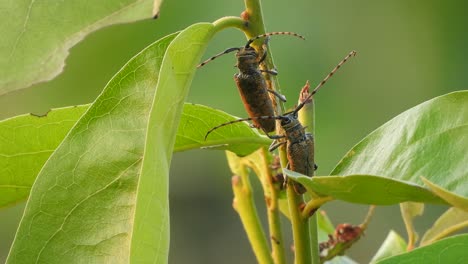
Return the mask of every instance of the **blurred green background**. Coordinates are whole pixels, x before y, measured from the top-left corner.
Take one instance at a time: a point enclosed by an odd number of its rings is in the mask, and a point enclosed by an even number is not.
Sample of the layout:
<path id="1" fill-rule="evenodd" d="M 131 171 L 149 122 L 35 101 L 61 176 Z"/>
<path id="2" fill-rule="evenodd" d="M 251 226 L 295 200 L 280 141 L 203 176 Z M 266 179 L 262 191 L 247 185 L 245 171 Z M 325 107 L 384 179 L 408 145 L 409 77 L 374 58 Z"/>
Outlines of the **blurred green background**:
<path id="1" fill-rule="evenodd" d="M 288 106 L 292 107 L 297 99 L 298 92 L 307 79 L 316 84 L 351 50 L 358 50 L 358 55 L 338 73 L 316 97 L 316 154 L 319 167 L 318 175 L 326 175 L 349 149 L 371 131 L 401 112 L 429 99 L 450 92 L 467 88 L 468 28 L 468 1 L 408 1 L 402 0 L 386 1 L 354 0 L 303 1 L 263 1 L 264 15 L 268 31 L 293 31 L 305 35 L 308 41 L 282 36 L 272 38 L 270 44 L 279 73 L 282 91 L 289 99 Z M 51 108 L 89 103 L 95 99 L 107 82 L 129 58 L 149 44 L 163 36 L 197 22 L 208 22 L 227 15 L 239 15 L 243 9 L 243 1 L 167 1 L 163 5 L 159 20 L 142 21 L 134 24 L 113 26 L 93 33 L 71 50 L 64 73 L 52 81 L 0 97 L 0 119 L 30 112 L 40 114 Z M 198 150 L 175 154 L 172 164 L 170 190 L 171 218 L 171 240 L 170 263 L 256 263 L 251 251 L 239 220 L 231 205 L 230 173 L 223 152 Z M 188 101 L 222 109 L 237 116 L 246 116 L 232 78 L 236 71 L 234 55 L 222 57 L 197 72 Z M 367 263 L 391 228 L 406 236 L 397 206 L 379 207 L 365 237 L 348 252 L 350 256 L 361 263 Z M 4 261 L 24 207 L 23 203 L 0 211 L 0 261 Z M 362 220 L 367 210 L 366 206 L 334 202 L 324 208 L 335 223 L 347 222 L 357 224 Z M 224 49 L 246 43 L 244 36 L 235 29 L 220 33 L 209 46 L 204 59 Z M 445 208 L 441 206 L 428 206 L 424 217 L 418 218 L 417 229 L 422 233 Z M 259 208 L 263 214 L 262 197 L 258 192 Z M 288 223 L 283 219 L 285 233 L 290 233 Z"/>

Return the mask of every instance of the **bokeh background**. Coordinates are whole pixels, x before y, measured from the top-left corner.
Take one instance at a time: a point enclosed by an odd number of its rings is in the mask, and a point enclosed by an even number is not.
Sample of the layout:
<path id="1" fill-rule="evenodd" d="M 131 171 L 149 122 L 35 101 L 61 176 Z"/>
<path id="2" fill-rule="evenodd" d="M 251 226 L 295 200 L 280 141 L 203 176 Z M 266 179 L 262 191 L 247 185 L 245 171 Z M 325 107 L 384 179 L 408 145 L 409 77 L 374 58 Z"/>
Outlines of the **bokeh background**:
<path id="1" fill-rule="evenodd" d="M 316 97 L 316 155 L 319 166 L 318 175 L 327 175 L 346 152 L 363 137 L 399 113 L 429 99 L 457 90 L 467 89 L 468 77 L 468 15 L 468 1 L 404 0 L 383 1 L 361 0 L 352 1 L 338 0 L 315 1 L 264 1 L 264 17 L 268 31 L 294 31 L 306 36 L 308 41 L 282 36 L 272 38 L 270 44 L 279 73 L 282 91 L 289 100 L 288 104 L 291 108 L 297 99 L 298 92 L 307 79 L 316 84 L 351 50 L 358 50 L 358 55 L 338 73 Z M 243 1 L 195 1 L 183 0 L 175 1 L 165 0 L 159 19 L 109 27 L 92 34 L 72 49 L 64 73 L 54 80 L 0 97 L 0 119 L 30 112 L 40 114 L 52 108 L 89 103 L 95 99 L 107 82 L 128 59 L 155 40 L 197 22 L 210 22 L 227 15 L 239 15 L 243 9 Z M 171 240 L 170 263 L 256 263 L 238 217 L 231 207 L 232 197 L 229 172 L 223 152 L 197 150 L 174 154 L 170 180 Z M 238 116 L 246 116 L 232 78 L 236 70 L 234 55 L 221 58 L 197 72 L 188 101 L 218 108 Z M 379 207 L 365 237 L 349 251 L 349 256 L 361 263 L 367 263 L 391 228 L 406 236 L 397 206 Z M 22 203 L 0 211 L 0 262 L 5 259 L 24 207 Z M 367 210 L 366 206 L 334 202 L 324 208 L 335 223 L 360 223 Z M 245 44 L 245 37 L 233 28 L 219 34 L 209 46 L 204 59 L 226 48 Z M 425 215 L 417 219 L 417 229 L 422 233 L 445 208 L 441 206 L 427 206 Z M 262 198 L 257 185 L 258 208 L 263 215 Z M 283 219 L 285 233 L 290 233 L 287 221 Z"/>

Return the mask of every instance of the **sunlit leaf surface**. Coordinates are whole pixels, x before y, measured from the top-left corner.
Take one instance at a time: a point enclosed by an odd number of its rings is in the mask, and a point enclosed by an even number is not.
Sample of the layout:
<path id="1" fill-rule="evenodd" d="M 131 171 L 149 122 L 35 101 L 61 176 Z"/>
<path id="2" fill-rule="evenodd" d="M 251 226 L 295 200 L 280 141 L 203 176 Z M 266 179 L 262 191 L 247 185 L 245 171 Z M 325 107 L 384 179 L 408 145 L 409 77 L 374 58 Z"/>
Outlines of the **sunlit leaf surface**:
<path id="1" fill-rule="evenodd" d="M 390 205 L 408 201 L 441 204 L 445 203 L 442 199 L 436 196 L 428 190 L 417 185 L 393 179 L 378 176 L 368 175 L 329 176 L 308 177 L 288 170 L 283 171 L 294 180 L 304 185 L 307 190 L 311 191 L 323 196 L 331 196 L 336 199 L 342 200 L 354 203 L 381 205 Z"/>
<path id="2" fill-rule="evenodd" d="M 88 34 L 103 27 L 110 25 L 135 21 L 153 17 L 152 12 L 159 13 L 159 6 L 162 1 L 146 0 L 111 0 L 95 1 L 17 0 L 2 0 L 0 11 L 0 31 L 1 35 L 0 44 L 0 95 L 9 92 L 29 86 L 34 83 L 51 79 L 61 72 L 65 64 L 65 60 L 68 55 L 68 50 Z"/>
<path id="3" fill-rule="evenodd" d="M 67 263 L 79 261 L 85 263 L 167 263 L 169 243 L 168 174 L 177 128 L 185 99 L 197 64 L 213 32 L 213 24 L 197 24 L 160 40 L 151 45 L 127 63 L 108 84 L 100 96 L 79 120 L 42 169 L 35 182 L 8 259 L 8 263 Z"/>
<path id="4" fill-rule="evenodd" d="M 89 107 L 89 105 L 82 106 L 53 109 L 46 116 L 40 117 L 25 115 L 15 117 L 0 122 L 0 189 L 0 207 L 5 206 L 26 199 L 29 194 L 31 186 L 40 170 L 46 161 L 76 122 Z M 186 103 L 184 106 L 174 148 L 174 152 L 203 148 L 216 150 L 221 149 L 229 150 L 241 156 L 249 154 L 261 146 L 270 144 L 270 140 L 252 129 L 245 123 L 237 123 L 230 128 L 237 132 L 232 137 L 214 134 L 205 140 L 205 133 L 213 126 L 236 118 L 224 112 L 205 106 Z M 219 140 L 223 140 L 223 144 L 219 144 Z"/>
<path id="5" fill-rule="evenodd" d="M 468 197 L 468 154 L 468 103 L 468 91 L 460 91 L 441 96 L 428 101 L 410 109 L 391 120 L 370 134 L 348 152 L 343 159 L 332 172 L 331 175 L 342 175 L 365 174 L 382 176 L 423 186 L 422 176 L 434 184 L 464 198 Z"/>

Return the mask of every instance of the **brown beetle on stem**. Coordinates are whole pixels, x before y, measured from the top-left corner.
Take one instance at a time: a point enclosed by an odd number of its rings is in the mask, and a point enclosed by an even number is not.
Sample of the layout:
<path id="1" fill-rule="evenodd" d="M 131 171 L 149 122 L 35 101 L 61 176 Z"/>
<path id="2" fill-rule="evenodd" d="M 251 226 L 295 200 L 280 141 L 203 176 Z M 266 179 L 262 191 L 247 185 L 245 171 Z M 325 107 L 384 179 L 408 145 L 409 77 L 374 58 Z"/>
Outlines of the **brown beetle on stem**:
<path id="1" fill-rule="evenodd" d="M 250 117 L 263 116 L 274 116 L 274 108 L 268 93 L 272 93 L 282 101 L 286 101 L 285 97 L 275 91 L 268 88 L 262 72 L 274 75 L 278 73 L 274 70 L 268 70 L 264 71 L 259 68 L 259 64 L 265 60 L 267 53 L 265 52 L 260 56 L 256 50 L 251 45 L 255 40 L 266 37 L 264 44 L 265 48 L 268 41 L 268 37 L 274 35 L 292 35 L 304 39 L 304 37 L 292 32 L 272 32 L 257 36 L 248 40 L 244 47 L 236 47 L 230 48 L 214 56 L 198 65 L 198 67 L 202 67 L 209 62 L 225 54 L 236 51 L 237 62 L 236 66 L 240 71 L 234 75 L 234 79 L 237 85 L 238 89 L 246 110 Z M 255 128 L 260 128 L 267 133 L 275 130 L 275 121 L 272 119 L 251 119 Z"/>
<path id="2" fill-rule="evenodd" d="M 305 128 L 298 119 L 298 113 L 307 103 L 339 68 L 351 57 L 356 55 L 356 51 L 352 51 L 327 75 L 307 97 L 303 99 L 301 103 L 292 111 L 278 116 L 260 116 L 240 119 L 219 125 L 211 129 L 206 133 L 205 138 L 213 131 L 224 126 L 239 122 L 251 120 L 280 120 L 281 127 L 284 131 L 284 135 L 266 135 L 270 138 L 274 140 L 270 146 L 269 150 L 273 151 L 280 146 L 286 144 L 286 151 L 288 163 L 287 168 L 291 170 L 312 177 L 316 167 L 314 160 L 314 143 L 313 134 L 305 132 Z M 301 194 L 305 192 L 304 187 L 299 184 L 294 184 L 296 192 Z M 307 82 L 306 87 L 309 86 Z"/>

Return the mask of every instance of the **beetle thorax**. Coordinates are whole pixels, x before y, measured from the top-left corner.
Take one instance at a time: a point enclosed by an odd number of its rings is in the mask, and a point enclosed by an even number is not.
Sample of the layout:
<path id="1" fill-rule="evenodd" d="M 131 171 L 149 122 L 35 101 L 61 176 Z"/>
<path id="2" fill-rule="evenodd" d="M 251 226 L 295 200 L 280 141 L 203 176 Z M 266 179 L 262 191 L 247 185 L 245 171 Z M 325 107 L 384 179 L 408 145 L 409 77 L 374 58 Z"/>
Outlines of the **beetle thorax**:
<path id="1" fill-rule="evenodd" d="M 293 116 L 287 115 L 286 118 L 288 118 L 281 121 L 281 125 L 285 132 L 288 141 L 298 141 L 302 140 L 305 136 L 305 131 L 304 127 L 300 124 L 299 120 Z"/>
<path id="2" fill-rule="evenodd" d="M 237 66 L 241 72 L 247 72 L 258 71 L 258 67 L 259 67 L 257 59 L 257 55 L 256 51 L 252 48 L 246 48 L 248 49 L 243 49 L 239 51 L 236 55 L 237 59 Z"/>

